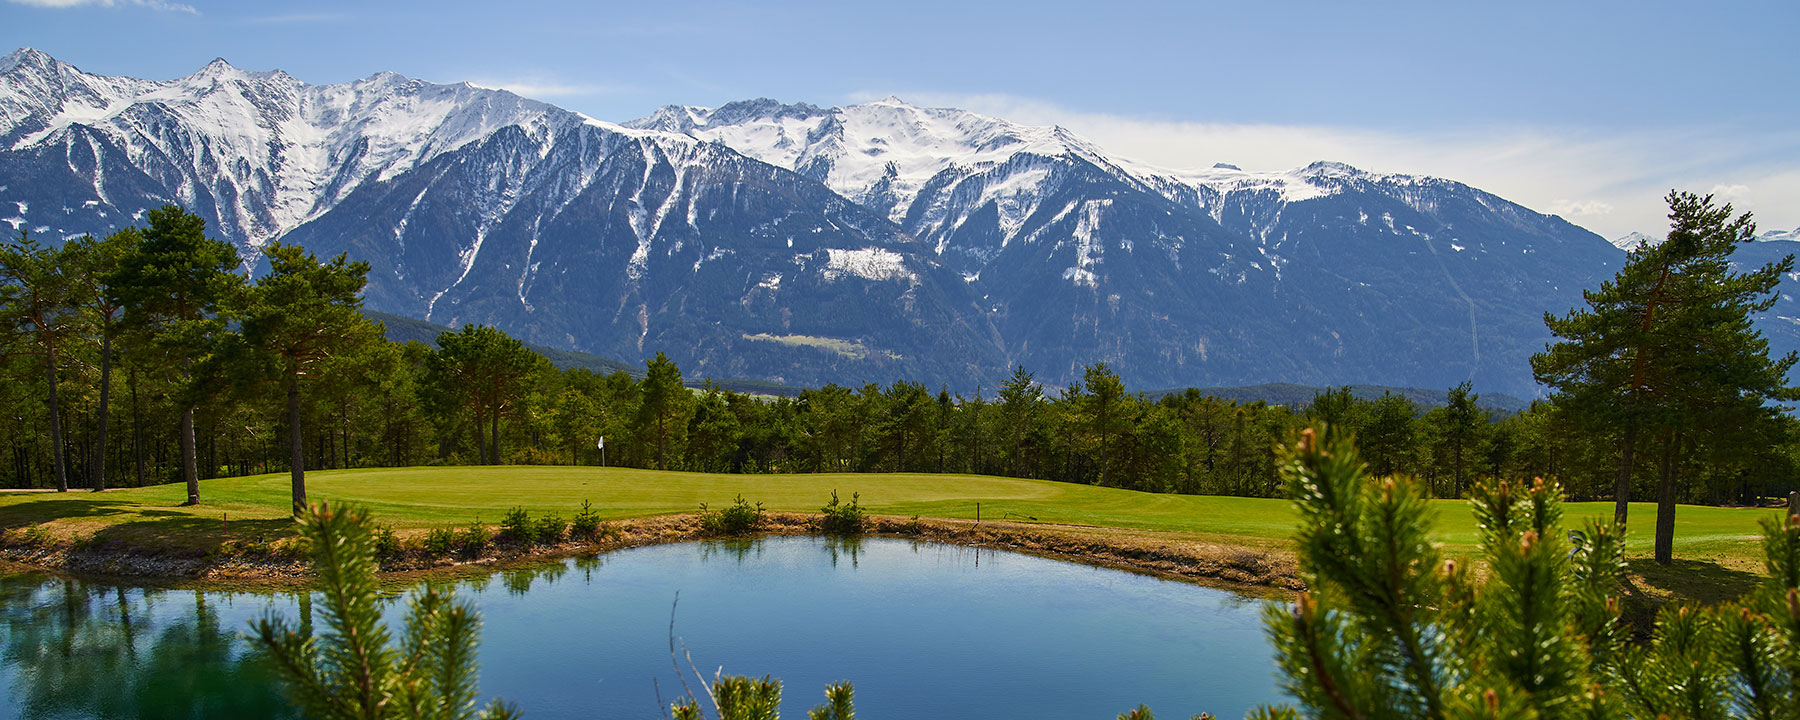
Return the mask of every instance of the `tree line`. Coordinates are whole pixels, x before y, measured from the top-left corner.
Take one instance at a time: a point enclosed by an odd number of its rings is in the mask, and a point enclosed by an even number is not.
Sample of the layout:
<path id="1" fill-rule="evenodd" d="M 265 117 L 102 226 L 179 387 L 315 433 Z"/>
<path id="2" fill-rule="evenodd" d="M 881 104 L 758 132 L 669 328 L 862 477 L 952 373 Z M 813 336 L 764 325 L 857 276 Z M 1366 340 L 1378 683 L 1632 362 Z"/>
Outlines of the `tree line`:
<path id="1" fill-rule="evenodd" d="M 277 472 L 293 475 L 296 509 L 304 507 L 304 470 L 435 464 L 605 465 L 713 472 L 944 472 L 1017 476 L 1160 492 L 1271 496 L 1283 494 L 1274 449 L 1281 439 L 1316 420 L 1353 433 L 1374 475 L 1416 475 L 1436 497 L 1463 497 L 1480 478 L 1555 478 L 1576 499 L 1655 496 L 1672 483 L 1678 500 L 1744 504 L 1793 486 L 1799 435 L 1791 418 L 1745 400 L 1733 412 L 1634 414 L 1637 430 L 1618 433 L 1604 408 L 1622 405 L 1545 369 L 1559 393 L 1515 415 L 1486 411 L 1468 383 L 1449 390 L 1445 405 L 1425 408 L 1397 394 L 1361 400 L 1344 387 L 1323 392 L 1304 408 L 1220 399 L 1192 389 L 1155 396 L 1131 392 L 1106 364 L 1095 364 L 1068 387 L 1046 387 L 1022 366 L 997 388 L 963 393 L 909 381 L 807 389 L 792 397 L 751 396 L 704 382 L 691 388 L 677 366 L 659 353 L 640 375 L 560 369 L 496 327 L 469 325 L 440 335 L 434 344 L 389 342 L 359 308 L 368 265 L 339 257 L 323 262 L 297 246 L 275 243 L 263 249 L 265 268 L 252 279 L 232 246 L 205 236 L 202 220 L 172 205 L 147 214 L 145 226 L 47 248 L 23 232 L 0 253 L 0 367 L 8 380 L 0 395 L 9 431 L 0 485 L 68 489 L 187 481 L 190 502 L 200 502 L 198 479 Z M 1656 465 L 1620 463 L 1633 454 L 1661 454 Z M 1646 372 L 1645 385 L 1685 381 Z"/>

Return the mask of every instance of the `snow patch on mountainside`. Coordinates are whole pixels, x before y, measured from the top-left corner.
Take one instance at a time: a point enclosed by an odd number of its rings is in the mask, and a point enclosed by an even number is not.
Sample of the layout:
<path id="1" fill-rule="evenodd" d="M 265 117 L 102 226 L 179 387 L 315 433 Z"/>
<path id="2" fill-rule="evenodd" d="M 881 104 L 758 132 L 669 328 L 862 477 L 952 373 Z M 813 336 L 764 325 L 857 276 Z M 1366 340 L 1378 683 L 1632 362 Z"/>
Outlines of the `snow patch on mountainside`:
<path id="1" fill-rule="evenodd" d="M 853 250 L 827 248 L 827 263 L 821 272 L 826 280 L 835 280 L 846 275 L 877 281 L 904 279 L 917 283 L 918 277 L 906 269 L 904 256 L 892 251 L 880 248 L 868 248 Z"/>

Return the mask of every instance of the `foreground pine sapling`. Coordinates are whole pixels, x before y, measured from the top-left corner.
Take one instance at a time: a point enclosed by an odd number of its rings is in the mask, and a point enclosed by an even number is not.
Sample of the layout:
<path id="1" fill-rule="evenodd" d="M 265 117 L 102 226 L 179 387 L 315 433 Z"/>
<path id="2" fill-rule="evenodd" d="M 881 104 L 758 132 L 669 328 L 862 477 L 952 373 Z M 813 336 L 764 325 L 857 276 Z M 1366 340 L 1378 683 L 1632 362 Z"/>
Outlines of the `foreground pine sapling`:
<path id="1" fill-rule="evenodd" d="M 334 510 L 324 503 L 309 509 L 300 530 L 308 542 L 324 603 L 324 633 L 302 633 L 283 618 L 269 617 L 252 623 L 252 639 L 270 654 L 293 702 L 307 717 L 325 720 L 496 720 L 519 717 L 519 712 L 497 700 L 483 711 L 476 708 L 478 664 L 476 658 L 480 620 L 472 606 L 429 587 L 413 594 L 400 643 L 395 644 L 381 618 L 381 599 L 376 581 L 375 544 L 368 515 L 360 509 Z"/>
<path id="2" fill-rule="evenodd" d="M 1457 562 L 1441 562 L 1424 536 L 1431 519 L 1422 494 L 1408 479 L 1369 479 L 1349 442 L 1311 429 L 1283 454 L 1282 469 L 1304 522 L 1297 534 L 1301 569 L 1309 588 L 1291 608 L 1272 606 L 1265 616 L 1285 688 L 1297 706 L 1259 709 L 1253 718 L 1754 718 L 1760 720 L 1800 717 L 1800 571 L 1800 520 L 1764 520 L 1770 580 L 1745 602 L 1704 609 L 1676 604 L 1660 613 L 1648 645 L 1628 643 L 1618 604 L 1623 585 L 1622 529 L 1591 523 L 1567 536 L 1561 528 L 1561 491 L 1552 483 L 1491 482 L 1477 487 L 1470 504 L 1478 523 L 1487 572 L 1477 573 Z"/>

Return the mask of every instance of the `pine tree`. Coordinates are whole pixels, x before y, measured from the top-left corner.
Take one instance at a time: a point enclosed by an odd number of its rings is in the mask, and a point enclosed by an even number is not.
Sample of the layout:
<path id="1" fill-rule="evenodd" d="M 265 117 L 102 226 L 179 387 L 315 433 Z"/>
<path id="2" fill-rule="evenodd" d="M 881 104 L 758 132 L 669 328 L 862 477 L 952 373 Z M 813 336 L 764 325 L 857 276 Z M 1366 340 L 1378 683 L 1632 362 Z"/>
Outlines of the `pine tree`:
<path id="1" fill-rule="evenodd" d="M 1663 244 L 1639 246 L 1614 278 L 1584 295 L 1589 308 L 1558 317 L 1546 313 L 1546 325 L 1561 340 L 1531 359 L 1535 377 L 1555 390 L 1558 405 L 1584 426 L 1614 430 L 1618 438 L 1620 465 L 1615 488 L 1615 520 L 1624 523 L 1639 440 L 1647 433 L 1662 444 L 1655 559 L 1665 564 L 1671 560 L 1677 481 L 1675 470 L 1693 437 L 1687 429 L 1734 426 L 1733 433 L 1774 419 L 1767 402 L 1800 398 L 1800 392 L 1786 385 L 1786 374 L 1797 357 L 1769 358 L 1767 341 L 1753 328 L 1749 317 L 1772 306 L 1780 277 L 1793 269 L 1792 257 L 1743 273 L 1733 273 L 1729 258 L 1737 245 L 1753 240 L 1755 227 L 1748 214 L 1736 216 L 1730 205 L 1714 206 L 1712 197 L 1672 191 L 1669 197 L 1671 230 Z"/>
<path id="2" fill-rule="evenodd" d="M 272 361 L 269 370 L 284 386 L 289 437 L 292 514 L 298 520 L 306 508 L 304 437 L 301 409 L 302 385 L 318 378 L 320 368 L 333 358 L 374 341 L 379 331 L 360 314 L 361 296 L 369 266 L 365 261 L 352 263 L 342 254 L 325 264 L 299 246 L 274 242 L 263 250 L 271 270 L 256 281 L 242 320 L 242 336 L 251 349 Z"/>
<path id="3" fill-rule="evenodd" d="M 194 364 L 209 357 L 226 325 L 225 311 L 243 281 L 235 272 L 241 263 L 233 246 L 205 236 L 205 221 L 173 204 L 148 211 L 140 245 L 120 261 L 118 271 L 105 279 L 113 300 L 125 308 L 123 319 L 130 341 L 143 354 L 156 356 L 152 365 L 173 373 L 178 390 L 180 413 L 179 437 L 183 477 L 188 487 L 187 505 L 200 503 L 194 425 L 197 388 L 192 386 Z"/>
<path id="4" fill-rule="evenodd" d="M 1480 396 L 1471 392 L 1472 383 L 1464 382 L 1448 391 L 1446 404 L 1437 412 L 1428 414 L 1443 456 L 1450 462 L 1452 476 L 1451 497 L 1462 497 L 1466 486 L 1467 469 L 1483 428 L 1487 422 L 1487 415 L 1476 403 Z"/>
<path id="5" fill-rule="evenodd" d="M 442 333 L 437 337 L 438 350 L 428 357 L 427 370 L 436 392 L 472 414 L 474 438 L 479 463 L 500 465 L 500 417 L 515 412 L 535 388 L 537 376 L 549 366 L 547 360 L 497 328 L 473 324 L 463 326 L 459 331 Z"/>
<path id="6" fill-rule="evenodd" d="M 100 341 L 100 387 L 98 401 L 94 458 L 90 470 L 92 491 L 105 490 L 115 335 L 125 309 L 112 295 L 107 282 L 118 270 L 124 258 L 137 251 L 143 240 L 139 229 L 128 227 L 111 234 L 99 242 L 88 236 L 69 241 L 62 250 L 63 261 L 68 266 L 73 282 L 73 303 L 87 314 Z"/>
<path id="7" fill-rule="evenodd" d="M 1034 376 L 1022 366 L 1016 366 L 1011 376 L 1001 384 L 998 395 L 998 405 L 1007 444 L 1007 474 L 1016 477 L 1024 476 L 1025 450 L 1030 439 L 1034 435 L 1042 417 L 1044 397 L 1042 389 L 1035 381 Z"/>
<path id="8" fill-rule="evenodd" d="M 59 351 L 73 332 L 74 312 L 74 283 L 59 261 L 59 252 L 40 244 L 23 229 L 16 240 L 0 247 L 0 308 L 5 308 L 7 317 L 0 320 L 20 328 L 33 339 L 42 358 L 47 391 L 45 397 L 48 413 L 48 425 L 54 473 L 59 493 L 68 491 L 68 463 L 63 435 L 59 394 Z"/>
<path id="9" fill-rule="evenodd" d="M 641 384 L 641 395 L 636 424 L 639 437 L 655 447 L 656 470 L 668 469 L 667 461 L 672 445 L 677 445 L 686 423 L 682 421 L 690 398 L 682 380 L 679 368 L 660 351 L 655 357 L 646 362 L 646 375 Z"/>

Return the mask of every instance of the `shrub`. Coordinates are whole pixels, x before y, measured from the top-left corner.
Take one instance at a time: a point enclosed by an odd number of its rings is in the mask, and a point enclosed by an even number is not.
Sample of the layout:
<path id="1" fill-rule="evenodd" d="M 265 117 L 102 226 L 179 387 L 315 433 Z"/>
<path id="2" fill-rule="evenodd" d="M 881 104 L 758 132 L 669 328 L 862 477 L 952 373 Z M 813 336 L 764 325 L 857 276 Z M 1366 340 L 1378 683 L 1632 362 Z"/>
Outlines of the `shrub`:
<path id="1" fill-rule="evenodd" d="M 445 526 L 431 529 L 427 534 L 424 540 L 424 549 L 433 556 L 442 556 L 450 554 L 457 547 L 457 533 L 453 528 Z"/>
<path id="2" fill-rule="evenodd" d="M 581 510 L 575 514 L 569 528 L 569 532 L 573 538 L 583 540 L 595 540 L 602 534 L 603 526 L 598 513 L 593 509 L 591 502 L 584 500 Z"/>
<path id="3" fill-rule="evenodd" d="M 391 558 L 400 555 L 402 551 L 401 543 L 394 529 L 387 525 L 377 525 L 373 530 L 373 540 L 376 554 L 378 558 Z"/>
<path id="4" fill-rule="evenodd" d="M 551 545 L 560 542 L 570 525 L 558 515 L 551 514 L 540 518 L 532 524 L 532 529 L 534 540 L 537 544 Z"/>
<path id="5" fill-rule="evenodd" d="M 834 489 L 829 503 L 820 510 L 823 516 L 820 520 L 820 527 L 823 532 L 833 534 L 859 534 L 864 530 L 867 519 L 867 512 L 859 506 L 859 493 L 853 493 L 851 502 L 843 505 L 836 490 Z"/>
<path id="6" fill-rule="evenodd" d="M 703 531 L 713 534 L 738 535 L 754 532 L 761 526 L 764 511 L 761 503 L 750 504 L 740 493 L 731 506 L 718 510 L 712 510 L 703 502 L 700 507 L 700 520 Z"/>
<path id="7" fill-rule="evenodd" d="M 456 548 L 461 554 L 471 557 L 478 556 L 492 538 L 492 534 L 485 526 L 481 525 L 478 519 L 457 534 L 455 542 Z"/>
<path id="8" fill-rule="evenodd" d="M 513 507 L 506 512 L 500 524 L 500 534 L 512 542 L 529 545 L 536 540 L 536 528 L 533 524 L 527 511 L 521 507 Z"/>

